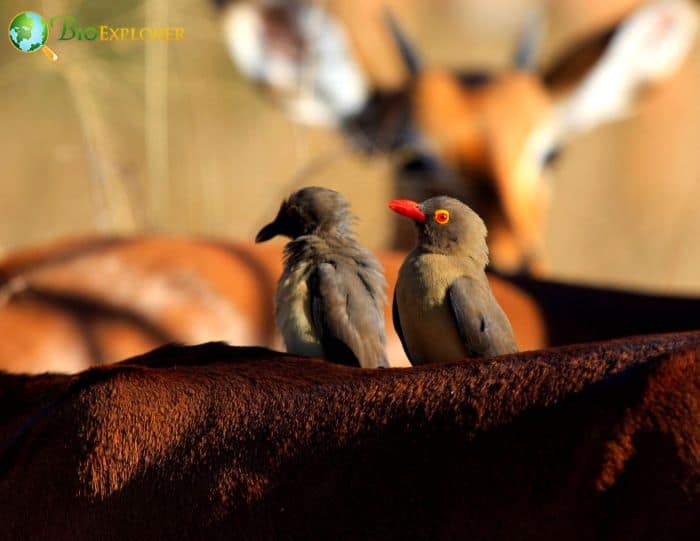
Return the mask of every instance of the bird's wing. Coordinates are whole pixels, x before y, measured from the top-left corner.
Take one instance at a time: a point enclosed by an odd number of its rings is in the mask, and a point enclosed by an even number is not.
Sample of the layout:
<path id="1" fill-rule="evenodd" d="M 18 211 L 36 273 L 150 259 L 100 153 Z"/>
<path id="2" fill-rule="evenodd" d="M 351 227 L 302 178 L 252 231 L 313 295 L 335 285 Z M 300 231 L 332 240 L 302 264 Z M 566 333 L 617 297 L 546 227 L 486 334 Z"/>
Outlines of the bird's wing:
<path id="1" fill-rule="evenodd" d="M 394 327 L 402 345 L 403 349 L 405 353 L 412 365 L 418 364 L 413 357 L 412 357 L 405 338 L 402 330 L 398 308 L 396 295 L 397 296 L 396 289 L 394 292 L 392 304 L 392 318 Z"/>
<path id="2" fill-rule="evenodd" d="M 468 351 L 476 355 L 499 355 L 518 351 L 511 326 L 505 314 L 493 296 L 487 281 L 464 276 L 454 281 L 448 290 L 448 300 L 450 308 L 455 319 L 458 331 Z"/>
<path id="3" fill-rule="evenodd" d="M 330 263 L 321 263 L 309 279 L 311 314 L 313 323 L 318 333 L 326 357 L 333 362 L 370 368 L 388 367 L 385 349 L 383 314 L 369 291 L 356 272 Z"/>

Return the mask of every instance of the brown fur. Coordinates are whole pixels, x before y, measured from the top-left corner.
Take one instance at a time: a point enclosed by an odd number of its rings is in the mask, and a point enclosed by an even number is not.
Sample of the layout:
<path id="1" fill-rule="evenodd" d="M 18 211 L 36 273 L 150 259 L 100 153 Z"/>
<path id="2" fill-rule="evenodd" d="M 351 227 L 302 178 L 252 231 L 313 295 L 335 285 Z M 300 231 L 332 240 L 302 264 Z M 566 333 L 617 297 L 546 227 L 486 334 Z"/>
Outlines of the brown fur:
<path id="1" fill-rule="evenodd" d="M 273 298 L 276 279 L 281 271 L 280 248 L 254 247 L 250 244 L 161 237 L 90 238 L 61 241 L 48 246 L 24 250 L 12 255 L 0 264 L 0 330 L 10 338 L 0 348 L 0 367 L 14 371 L 79 370 L 95 364 L 117 361 L 143 352 L 173 340 L 190 343 L 212 340 L 225 340 L 243 345 L 274 344 Z"/>
<path id="2" fill-rule="evenodd" d="M 262 350 L 212 344 L 186 348 L 170 346 L 135 359 L 72 376 L 0 376 L 0 524 L 9 539 L 275 539 L 636 539 L 696 539 L 700 520 L 700 332 L 631 339 L 424 368 L 362 371 Z"/>

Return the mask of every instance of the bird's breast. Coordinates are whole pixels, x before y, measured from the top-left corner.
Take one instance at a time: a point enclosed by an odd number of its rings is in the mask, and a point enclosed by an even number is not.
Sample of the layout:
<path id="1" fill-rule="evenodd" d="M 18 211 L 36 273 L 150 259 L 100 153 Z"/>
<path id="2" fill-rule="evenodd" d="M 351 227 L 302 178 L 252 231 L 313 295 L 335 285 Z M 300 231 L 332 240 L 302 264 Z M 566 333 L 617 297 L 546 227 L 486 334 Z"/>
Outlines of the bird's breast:
<path id="1" fill-rule="evenodd" d="M 308 281 L 311 270 L 311 264 L 301 263 L 285 269 L 279 281 L 276 302 L 276 321 L 278 329 L 284 340 L 287 351 L 294 354 L 318 357 L 323 357 L 323 351 L 316 331 L 312 322 Z"/>
<path id="2" fill-rule="evenodd" d="M 453 267 L 445 257 L 437 254 L 425 254 L 418 257 L 409 257 L 401 268 L 397 282 L 396 299 L 402 331 L 411 356 L 418 364 L 455 361 L 465 357 L 467 352 L 457 330 L 447 297 L 448 288 L 463 272 L 459 269 Z"/>

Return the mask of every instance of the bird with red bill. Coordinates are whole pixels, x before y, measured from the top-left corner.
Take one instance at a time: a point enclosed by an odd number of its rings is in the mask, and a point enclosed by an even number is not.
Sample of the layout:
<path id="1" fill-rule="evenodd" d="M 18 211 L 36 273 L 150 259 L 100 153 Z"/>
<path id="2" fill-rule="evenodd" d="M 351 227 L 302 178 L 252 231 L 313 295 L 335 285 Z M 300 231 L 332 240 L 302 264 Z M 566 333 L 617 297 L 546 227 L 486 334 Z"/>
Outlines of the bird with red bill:
<path id="1" fill-rule="evenodd" d="M 418 245 L 407 257 L 400 270 L 393 301 L 393 313 L 394 325 L 409 359 L 414 365 L 453 361 L 468 357 L 501 355 L 518 351 L 509 320 L 494 297 L 485 274 L 485 268 L 488 262 L 487 231 L 483 221 L 473 210 L 459 200 L 445 196 L 438 196 L 419 203 L 405 199 L 392 200 L 388 205 L 391 210 L 414 221 L 418 230 Z"/>

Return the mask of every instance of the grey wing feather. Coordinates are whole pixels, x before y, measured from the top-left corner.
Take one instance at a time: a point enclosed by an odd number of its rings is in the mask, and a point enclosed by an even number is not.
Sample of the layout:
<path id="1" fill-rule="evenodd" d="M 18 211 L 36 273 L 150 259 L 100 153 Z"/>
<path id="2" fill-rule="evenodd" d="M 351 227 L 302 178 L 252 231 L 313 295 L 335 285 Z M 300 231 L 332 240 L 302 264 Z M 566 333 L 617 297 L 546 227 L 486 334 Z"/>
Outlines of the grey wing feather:
<path id="1" fill-rule="evenodd" d="M 474 355 L 499 355 L 517 352 L 517 346 L 509 320 L 495 299 L 486 278 L 478 279 L 464 276 L 456 280 L 448 289 L 448 298 L 450 307 L 456 323 L 459 334 L 468 351 Z"/>
<path id="2" fill-rule="evenodd" d="M 350 269 L 335 266 L 329 263 L 321 263 L 310 280 L 311 312 L 313 323 L 319 334 L 324 351 L 330 361 L 345 364 L 358 364 L 365 368 L 389 367 L 386 357 L 383 312 L 358 275 Z"/>

